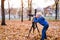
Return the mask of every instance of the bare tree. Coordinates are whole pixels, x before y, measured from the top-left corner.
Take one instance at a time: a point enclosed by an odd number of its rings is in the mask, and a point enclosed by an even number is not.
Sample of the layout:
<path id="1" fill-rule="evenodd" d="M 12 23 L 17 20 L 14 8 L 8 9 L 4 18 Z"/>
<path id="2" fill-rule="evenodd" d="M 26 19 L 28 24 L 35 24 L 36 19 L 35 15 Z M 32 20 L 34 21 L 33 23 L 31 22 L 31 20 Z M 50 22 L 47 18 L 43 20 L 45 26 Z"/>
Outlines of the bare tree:
<path id="1" fill-rule="evenodd" d="M 10 21 L 10 7 L 9 0 L 8 1 L 8 7 L 9 19 Z"/>
<path id="2" fill-rule="evenodd" d="M 32 9 L 32 0 L 28 0 L 28 15 L 31 15 Z M 31 16 L 29 16 L 29 22 L 31 20 Z"/>
<path id="3" fill-rule="evenodd" d="M 18 14 L 20 20 L 20 11 L 18 11 Z"/>
<path id="4" fill-rule="evenodd" d="M 6 25 L 5 22 L 5 17 L 4 6 L 4 0 L 1 0 L 1 7 L 2 13 L 1 11 L 2 17 L 2 21 L 1 25 Z"/>
<path id="5" fill-rule="evenodd" d="M 59 0 L 55 0 L 56 8 L 55 12 L 56 14 L 55 18 L 57 21 L 58 18 L 58 16 L 59 12 L 58 14 L 59 8 L 59 2 L 58 4 Z"/>
<path id="6" fill-rule="evenodd" d="M 21 22 L 23 22 L 23 0 L 21 0 L 22 9 L 21 18 Z"/>

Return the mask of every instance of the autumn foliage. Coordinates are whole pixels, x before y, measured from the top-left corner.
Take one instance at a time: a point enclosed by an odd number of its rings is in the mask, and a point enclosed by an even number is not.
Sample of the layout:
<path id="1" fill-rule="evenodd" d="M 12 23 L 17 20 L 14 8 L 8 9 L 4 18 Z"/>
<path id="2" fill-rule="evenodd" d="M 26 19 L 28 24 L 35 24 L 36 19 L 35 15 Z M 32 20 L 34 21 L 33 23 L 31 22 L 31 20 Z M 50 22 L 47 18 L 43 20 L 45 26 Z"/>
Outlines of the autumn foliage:
<path id="1" fill-rule="evenodd" d="M 19 20 L 12 20 L 8 21 L 7 19 L 6 24 L 8 25 L 4 26 L 1 26 L 0 24 L 0 40 L 40 40 L 41 36 L 40 36 L 39 35 L 36 29 L 34 33 L 32 31 L 29 37 L 27 39 L 28 32 L 29 34 L 29 28 L 30 30 L 32 23 L 31 25 L 31 21 L 26 21 L 22 22 Z M 47 40 L 60 40 L 60 21 L 49 21 L 49 27 L 47 33 Z M 41 35 L 41 32 L 43 27 L 39 24 L 38 23 L 39 32 L 40 30 L 40 35 Z M 1 21 L 0 23 L 1 25 Z"/>

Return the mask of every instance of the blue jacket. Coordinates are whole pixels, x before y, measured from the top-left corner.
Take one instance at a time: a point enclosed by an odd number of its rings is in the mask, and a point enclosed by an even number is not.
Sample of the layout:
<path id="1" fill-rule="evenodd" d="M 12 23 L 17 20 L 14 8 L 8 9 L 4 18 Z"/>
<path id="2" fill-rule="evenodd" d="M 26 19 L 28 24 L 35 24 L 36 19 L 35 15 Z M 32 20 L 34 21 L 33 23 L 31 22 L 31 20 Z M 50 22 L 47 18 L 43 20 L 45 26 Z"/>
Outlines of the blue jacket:
<path id="1" fill-rule="evenodd" d="M 43 26 L 49 25 L 48 24 L 48 23 L 45 19 L 45 18 L 41 16 L 37 18 L 35 17 L 34 16 L 33 20 L 36 24 L 38 22 L 39 23 Z"/>

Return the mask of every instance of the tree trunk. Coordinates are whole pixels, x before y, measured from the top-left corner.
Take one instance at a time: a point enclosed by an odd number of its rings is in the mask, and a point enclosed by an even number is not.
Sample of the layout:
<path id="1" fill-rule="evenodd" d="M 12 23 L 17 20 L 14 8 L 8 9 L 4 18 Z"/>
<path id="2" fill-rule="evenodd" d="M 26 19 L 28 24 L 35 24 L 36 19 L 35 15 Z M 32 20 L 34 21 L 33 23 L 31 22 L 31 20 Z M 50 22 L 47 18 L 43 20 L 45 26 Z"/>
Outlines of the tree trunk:
<path id="1" fill-rule="evenodd" d="M 1 11 L 2 17 L 2 21 L 1 25 L 6 25 L 5 22 L 5 17 L 4 6 L 4 0 L 1 0 L 1 7 L 2 13 Z"/>
<path id="2" fill-rule="evenodd" d="M 29 14 L 27 15 L 31 15 L 31 10 L 28 11 Z M 29 16 L 29 21 L 31 21 L 31 16 Z"/>
<path id="3" fill-rule="evenodd" d="M 10 21 L 10 7 L 9 0 L 8 1 L 8 7 L 9 19 Z"/>
<path id="4" fill-rule="evenodd" d="M 57 20 L 57 3 L 56 5 L 56 9 L 55 14 L 56 12 L 55 20 Z"/>
<path id="5" fill-rule="evenodd" d="M 23 0 L 21 0 L 22 5 L 21 3 L 22 7 L 21 19 L 21 22 L 23 22 Z"/>
<path id="6" fill-rule="evenodd" d="M 59 11 L 58 6 L 58 4 L 59 0 L 57 0 L 55 1 L 56 7 L 55 14 L 56 12 L 55 20 L 59 19 L 58 18 L 58 16 L 59 12 L 57 11 Z"/>
<path id="7" fill-rule="evenodd" d="M 18 13 L 19 18 L 20 20 L 20 10 Z"/>
<path id="8" fill-rule="evenodd" d="M 28 0 L 28 15 L 31 15 L 32 11 L 32 0 Z M 29 21 L 31 21 L 31 16 L 29 16 Z"/>
<path id="9" fill-rule="evenodd" d="M 10 8 L 9 10 L 9 21 L 10 19 Z"/>

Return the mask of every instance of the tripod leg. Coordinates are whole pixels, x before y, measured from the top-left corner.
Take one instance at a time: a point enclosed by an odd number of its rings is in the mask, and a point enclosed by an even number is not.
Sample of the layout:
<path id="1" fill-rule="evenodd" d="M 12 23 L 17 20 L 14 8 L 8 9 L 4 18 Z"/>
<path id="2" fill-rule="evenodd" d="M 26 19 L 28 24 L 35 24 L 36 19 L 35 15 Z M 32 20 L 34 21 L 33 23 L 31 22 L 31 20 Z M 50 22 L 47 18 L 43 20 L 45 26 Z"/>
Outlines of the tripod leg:
<path id="1" fill-rule="evenodd" d="M 36 29 L 36 25 L 38 24 L 34 23 L 33 30 L 33 34 L 35 30 Z"/>
<path id="2" fill-rule="evenodd" d="M 32 28 L 32 27 L 31 27 L 29 31 L 28 38 L 31 32 Z"/>
<path id="3" fill-rule="evenodd" d="M 40 32 L 36 24 L 37 31 L 38 30 L 39 35 L 40 37 Z"/>
<path id="4" fill-rule="evenodd" d="M 33 34 L 35 29 L 36 28 L 33 28 Z"/>

